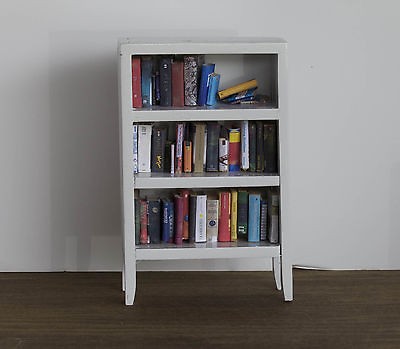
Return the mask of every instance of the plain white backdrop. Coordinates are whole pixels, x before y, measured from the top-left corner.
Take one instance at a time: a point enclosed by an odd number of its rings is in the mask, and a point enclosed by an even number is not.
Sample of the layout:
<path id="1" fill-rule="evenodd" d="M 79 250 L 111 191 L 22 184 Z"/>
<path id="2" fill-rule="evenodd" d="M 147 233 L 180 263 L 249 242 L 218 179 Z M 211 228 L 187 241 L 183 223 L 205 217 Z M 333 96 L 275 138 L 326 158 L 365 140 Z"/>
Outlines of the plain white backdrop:
<path id="1" fill-rule="evenodd" d="M 93 0 L 35 1 L 1 0 L 0 8 L 0 271 L 116 270 L 120 270 L 122 261 L 119 188 L 117 65 L 117 38 L 124 36 L 185 36 L 189 37 L 234 36 L 268 36 L 285 38 L 289 44 L 289 187 L 291 200 L 290 237 L 294 264 L 309 267 L 340 269 L 400 269 L 400 115 L 398 111 L 400 71 L 398 67 L 400 60 L 400 5 L 397 1 L 339 0 L 321 1 L 317 0 L 209 1 L 196 2 L 156 0 L 151 1 Z M 142 263 L 139 270 L 170 269 L 238 270 L 270 268 L 266 261 L 240 261 L 225 261 Z"/>

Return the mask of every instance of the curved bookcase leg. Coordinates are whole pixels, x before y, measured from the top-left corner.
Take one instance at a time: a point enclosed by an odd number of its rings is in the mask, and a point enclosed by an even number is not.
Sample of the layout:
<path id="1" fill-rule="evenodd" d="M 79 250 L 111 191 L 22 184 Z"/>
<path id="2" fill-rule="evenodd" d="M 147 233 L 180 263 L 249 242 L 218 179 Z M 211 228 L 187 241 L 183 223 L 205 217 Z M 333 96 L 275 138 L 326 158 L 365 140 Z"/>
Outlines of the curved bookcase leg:
<path id="1" fill-rule="evenodd" d="M 285 301 L 292 301 L 293 299 L 293 280 L 292 265 L 286 258 L 282 257 L 282 282 L 284 297 Z"/>
<path id="2" fill-rule="evenodd" d="M 281 290 L 282 289 L 281 274 L 281 263 L 280 258 L 282 257 L 278 256 L 280 257 L 273 257 L 272 260 L 273 263 L 272 264 L 274 277 L 276 285 L 277 290 Z"/>
<path id="3" fill-rule="evenodd" d="M 136 289 L 136 263 L 134 262 L 129 266 L 132 267 L 128 269 L 128 266 L 125 272 L 125 304 L 128 305 L 133 305 L 135 297 Z"/>

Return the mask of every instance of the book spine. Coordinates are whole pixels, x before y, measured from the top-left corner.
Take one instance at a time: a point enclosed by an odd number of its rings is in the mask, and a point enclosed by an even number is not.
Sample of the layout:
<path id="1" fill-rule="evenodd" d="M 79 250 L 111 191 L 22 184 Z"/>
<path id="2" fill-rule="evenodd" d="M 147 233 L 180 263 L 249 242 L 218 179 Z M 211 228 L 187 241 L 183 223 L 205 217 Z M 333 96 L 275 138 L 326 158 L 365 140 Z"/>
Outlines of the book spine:
<path id="1" fill-rule="evenodd" d="M 264 155 L 264 160 L 265 166 L 264 171 L 268 173 L 278 173 L 277 152 L 277 129 L 276 123 L 272 122 L 268 122 L 264 124 L 264 148 L 265 146 Z"/>
<path id="2" fill-rule="evenodd" d="M 144 107 L 148 107 L 152 105 L 152 80 L 153 62 L 152 57 L 145 56 L 141 58 L 141 84 L 142 102 L 142 106 Z"/>
<path id="3" fill-rule="evenodd" d="M 174 197 L 174 201 L 175 207 L 174 205 L 175 211 L 175 233 L 174 240 L 175 244 L 180 245 L 182 245 L 183 241 L 183 223 L 184 219 L 183 210 L 183 197 L 179 195 L 175 195 Z"/>
<path id="4" fill-rule="evenodd" d="M 138 172 L 151 172 L 151 152 L 152 130 L 152 125 L 139 125 L 138 144 Z"/>
<path id="5" fill-rule="evenodd" d="M 182 173 L 183 167 L 183 150 L 184 130 L 184 126 L 186 126 L 182 123 L 180 123 L 176 125 L 176 150 L 175 148 L 176 154 L 176 158 L 175 156 L 176 162 L 175 173 L 180 174 Z"/>
<path id="6" fill-rule="evenodd" d="M 248 241 L 251 242 L 259 242 L 260 240 L 260 194 L 249 194 L 249 203 L 248 226 Z"/>
<path id="7" fill-rule="evenodd" d="M 228 159 L 229 143 L 227 139 L 225 138 L 219 138 L 219 168 L 218 168 L 220 172 L 227 172 L 228 170 Z"/>
<path id="8" fill-rule="evenodd" d="M 267 240 L 267 201 L 265 200 L 261 200 L 260 209 L 260 240 L 263 241 Z"/>
<path id="9" fill-rule="evenodd" d="M 189 241 L 191 242 L 195 242 L 196 228 L 196 223 L 197 195 L 193 194 L 191 194 L 189 200 L 189 204 L 190 208 L 189 211 Z"/>
<path id="10" fill-rule="evenodd" d="M 228 162 L 228 168 L 230 172 L 239 171 L 240 171 L 240 131 L 239 127 L 234 129 L 229 129 L 229 141 Z"/>
<path id="11" fill-rule="evenodd" d="M 149 200 L 148 203 L 148 231 L 150 238 L 150 243 L 156 244 L 160 244 L 161 229 L 160 225 L 161 221 L 160 210 L 160 200 Z"/>
<path id="12" fill-rule="evenodd" d="M 208 91 L 209 83 L 209 75 L 214 72 L 215 66 L 215 64 L 211 63 L 207 64 L 203 64 L 201 67 L 201 74 L 198 92 L 198 103 L 196 103 L 200 106 L 204 106 L 206 103 Z"/>
<path id="13" fill-rule="evenodd" d="M 175 145 L 173 142 L 170 149 L 171 153 L 170 155 L 171 157 L 170 174 L 173 175 L 175 174 L 176 159 L 175 150 Z"/>
<path id="14" fill-rule="evenodd" d="M 224 99 L 223 100 L 224 103 L 229 103 L 236 104 L 236 103 L 241 101 L 242 100 L 246 100 L 250 98 L 255 96 L 255 92 L 256 88 L 252 88 L 252 89 L 245 90 L 238 93 L 232 95 Z"/>
<path id="15" fill-rule="evenodd" d="M 248 192 L 243 190 L 239 190 L 238 193 L 238 239 L 240 239 L 247 240 L 248 236 L 247 237 L 248 219 Z"/>
<path id="16" fill-rule="evenodd" d="M 223 242 L 229 242 L 230 240 L 230 196 L 231 196 L 230 192 L 219 192 L 219 208 L 218 231 L 218 241 Z"/>
<path id="17" fill-rule="evenodd" d="M 230 240 L 232 241 L 236 241 L 238 237 L 237 234 L 238 228 L 237 224 L 238 210 L 238 194 L 237 190 L 232 189 L 231 192 L 231 209 L 230 230 Z"/>
<path id="18" fill-rule="evenodd" d="M 180 195 L 182 196 L 183 200 L 183 230 L 182 232 L 183 240 L 189 240 L 189 200 L 190 194 L 189 190 L 182 190 Z"/>
<path id="19" fill-rule="evenodd" d="M 196 123 L 195 125 L 195 129 L 193 150 L 193 154 L 194 172 L 199 173 L 204 171 L 205 143 L 205 129 L 206 125 L 202 123 Z"/>
<path id="20" fill-rule="evenodd" d="M 138 173 L 138 126 L 139 125 L 135 124 L 133 126 L 133 173 Z"/>
<path id="21" fill-rule="evenodd" d="M 207 240 L 206 230 L 207 224 L 206 215 L 207 205 L 206 207 L 207 199 L 207 195 L 197 195 L 196 201 L 196 210 L 195 231 L 195 242 L 206 242 Z"/>
<path id="22" fill-rule="evenodd" d="M 174 61 L 172 64 L 171 74 L 172 76 L 172 106 L 177 107 L 183 107 L 184 105 L 184 66 L 183 61 Z"/>
<path id="23" fill-rule="evenodd" d="M 171 65 L 171 58 L 167 57 L 163 57 L 160 61 L 160 105 L 163 106 L 171 106 L 172 104 L 172 88 Z"/>
<path id="24" fill-rule="evenodd" d="M 139 56 L 133 56 L 132 61 L 132 104 L 133 108 L 141 108 L 142 106 L 141 82 L 141 60 Z"/>
<path id="25" fill-rule="evenodd" d="M 280 207 L 279 200 L 279 195 L 280 194 L 271 192 L 269 196 L 270 203 L 269 206 L 269 212 L 268 233 L 268 238 L 269 242 L 274 243 L 278 243 L 279 241 L 279 205 Z"/>
<path id="26" fill-rule="evenodd" d="M 184 171 L 185 173 L 189 173 L 192 172 L 192 142 L 189 140 L 185 140 L 184 143 L 183 166 Z"/>
<path id="27" fill-rule="evenodd" d="M 256 124 L 257 133 L 256 142 L 256 148 L 257 146 L 256 154 L 257 158 L 256 159 L 256 171 L 259 172 L 263 172 L 264 170 L 264 145 L 263 126 L 263 122 L 261 121 L 257 121 Z"/>
<path id="28" fill-rule="evenodd" d="M 217 242 L 218 240 L 218 230 L 219 200 L 217 199 L 207 199 L 207 212 L 206 216 L 207 222 L 206 234 L 207 236 L 207 241 L 212 242 Z"/>
<path id="29" fill-rule="evenodd" d="M 152 157 L 151 164 L 151 168 L 152 172 L 164 172 L 165 158 L 165 153 L 166 133 L 166 129 L 159 127 L 155 127 L 152 133 L 152 140 L 151 153 Z"/>
<path id="30" fill-rule="evenodd" d="M 249 122 L 246 120 L 241 122 L 241 169 L 246 172 L 249 168 Z"/>
<path id="31" fill-rule="evenodd" d="M 219 153 L 218 149 L 220 126 L 217 122 L 207 122 L 207 139 L 206 162 L 206 170 L 214 172 L 218 170 L 219 166 L 218 165 L 218 157 Z"/>
<path id="32" fill-rule="evenodd" d="M 199 66 L 198 56 L 184 56 L 184 104 L 187 106 L 197 106 L 198 90 L 198 79 L 200 67 Z"/>
<path id="33" fill-rule="evenodd" d="M 140 200 L 136 198 L 134 200 L 135 224 L 134 222 L 135 232 L 135 245 L 141 244 L 140 243 Z"/>
<path id="34" fill-rule="evenodd" d="M 207 96 L 206 105 L 213 106 L 217 104 L 217 97 L 220 80 L 220 74 L 214 73 L 210 75 L 209 89 L 208 90 Z"/>
<path id="35" fill-rule="evenodd" d="M 148 232 L 148 226 L 147 205 L 147 201 L 141 198 L 140 203 L 140 243 L 143 244 L 147 244 L 150 242 Z"/>
<path id="36" fill-rule="evenodd" d="M 247 81 L 233 86 L 218 92 L 219 99 L 223 99 L 231 95 L 250 89 L 257 87 L 258 84 L 256 79 L 252 79 L 252 80 Z"/>
<path id="37" fill-rule="evenodd" d="M 171 243 L 173 242 L 174 234 L 174 206 L 171 200 L 167 199 L 163 199 L 163 218 L 162 237 L 162 241 L 166 243 Z"/>

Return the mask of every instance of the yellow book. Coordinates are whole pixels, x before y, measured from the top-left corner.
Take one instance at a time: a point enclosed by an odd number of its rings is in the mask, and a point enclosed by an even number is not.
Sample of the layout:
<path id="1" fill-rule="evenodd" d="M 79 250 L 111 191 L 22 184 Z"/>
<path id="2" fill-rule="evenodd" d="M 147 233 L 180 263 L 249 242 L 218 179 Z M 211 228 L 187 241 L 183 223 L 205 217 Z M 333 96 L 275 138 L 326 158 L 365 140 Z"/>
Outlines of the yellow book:
<path id="1" fill-rule="evenodd" d="M 237 222 L 237 216 L 238 208 L 237 210 L 238 204 L 238 192 L 236 189 L 232 189 L 231 192 L 231 216 L 230 229 L 231 241 L 237 241 L 237 231 L 238 227 Z"/>
<path id="2" fill-rule="evenodd" d="M 246 90 L 257 87 L 258 85 L 256 78 L 251 80 L 247 81 L 233 86 L 218 92 L 219 99 L 223 99 L 229 96 L 240 92 Z"/>

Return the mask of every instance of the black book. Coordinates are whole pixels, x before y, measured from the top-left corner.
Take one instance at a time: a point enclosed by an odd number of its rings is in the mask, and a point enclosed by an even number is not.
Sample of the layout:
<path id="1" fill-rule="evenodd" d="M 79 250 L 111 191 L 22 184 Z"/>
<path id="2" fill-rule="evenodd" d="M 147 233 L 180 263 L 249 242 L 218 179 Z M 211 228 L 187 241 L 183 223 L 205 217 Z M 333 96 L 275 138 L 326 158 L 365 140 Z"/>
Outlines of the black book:
<path id="1" fill-rule="evenodd" d="M 256 170 L 257 161 L 256 157 L 257 151 L 257 131 L 256 124 L 254 121 L 250 121 L 249 124 L 249 171 L 251 172 L 255 172 Z"/>
<path id="2" fill-rule="evenodd" d="M 256 139 L 256 171 L 259 172 L 263 172 L 264 170 L 264 145 L 263 126 L 263 122 L 261 121 L 257 121 L 256 124 L 256 130 L 257 134 Z"/>
<path id="3" fill-rule="evenodd" d="M 210 171 L 213 172 L 218 171 L 219 165 L 218 160 L 219 162 L 219 153 L 218 149 L 220 130 L 220 125 L 216 122 L 207 122 L 207 138 L 206 161 L 206 171 Z"/>
<path id="4" fill-rule="evenodd" d="M 248 192 L 244 190 L 238 190 L 238 197 L 237 201 L 238 201 L 237 213 L 238 239 L 245 240 L 247 240 L 248 228 Z"/>
<path id="5" fill-rule="evenodd" d="M 266 122 L 264 125 L 264 162 L 265 166 L 264 171 L 267 173 L 278 173 L 277 152 L 277 126 L 275 122 Z"/>
<path id="6" fill-rule="evenodd" d="M 166 165 L 166 153 L 165 155 L 167 131 L 166 128 L 161 127 L 156 125 L 153 129 L 152 137 L 151 152 L 151 172 L 164 172 Z"/>
<path id="7" fill-rule="evenodd" d="M 163 57 L 160 61 L 160 106 L 172 106 L 172 82 L 171 67 L 172 61 L 170 57 Z"/>
<path id="8" fill-rule="evenodd" d="M 196 217 L 197 199 L 197 195 L 192 194 L 191 196 L 190 194 L 189 205 L 189 241 L 191 242 L 195 242 L 196 221 Z"/>
<path id="9" fill-rule="evenodd" d="M 150 243 L 152 243 L 156 244 L 160 243 L 161 231 L 161 216 L 160 211 L 161 207 L 159 199 L 151 199 L 149 200 L 148 201 L 148 232 L 150 239 Z"/>

